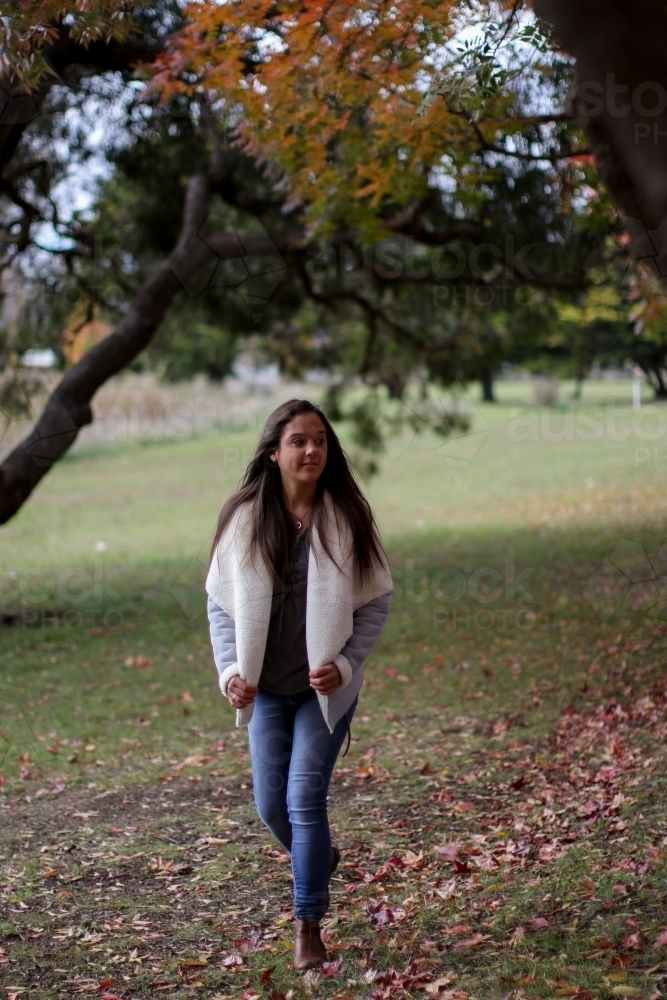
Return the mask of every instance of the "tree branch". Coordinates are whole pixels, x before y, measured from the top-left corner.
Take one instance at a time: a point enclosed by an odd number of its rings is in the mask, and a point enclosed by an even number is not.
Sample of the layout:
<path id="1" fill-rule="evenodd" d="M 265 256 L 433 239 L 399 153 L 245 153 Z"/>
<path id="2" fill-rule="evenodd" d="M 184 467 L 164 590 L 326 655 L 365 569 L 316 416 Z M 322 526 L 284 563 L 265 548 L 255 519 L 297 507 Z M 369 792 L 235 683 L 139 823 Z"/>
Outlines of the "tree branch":
<path id="1" fill-rule="evenodd" d="M 26 110 L 27 105 L 22 108 L 18 120 L 14 121 L 9 110 L 5 108 L 0 125 L 0 172 L 10 162 L 26 129 L 39 116 L 41 108 L 51 88 L 68 69 L 79 66 L 83 72 L 94 70 L 99 72 L 118 71 L 130 71 L 139 64 L 151 63 L 164 50 L 166 42 L 162 40 L 151 42 L 142 39 L 130 38 L 123 41 L 95 41 L 86 47 L 71 40 L 69 29 L 61 25 L 58 38 L 42 50 L 57 75 L 44 81 L 37 93 L 31 95 L 31 110 Z M 14 81 L 5 77 L 0 82 L 7 93 L 15 93 Z"/>
<path id="2" fill-rule="evenodd" d="M 190 178 L 179 239 L 171 254 L 155 271 L 138 292 L 129 311 L 114 332 L 84 355 L 80 361 L 67 371 L 50 397 L 34 428 L 0 465 L 0 524 L 6 523 L 19 509 L 54 463 L 64 455 L 76 438 L 80 429 L 92 421 L 91 401 L 98 388 L 112 376 L 122 370 L 148 345 L 181 285 L 173 266 L 178 262 L 179 279 L 184 280 L 198 271 L 206 260 L 207 246 L 193 237 L 205 222 L 209 195 L 209 180 L 207 174 L 199 173 Z"/>

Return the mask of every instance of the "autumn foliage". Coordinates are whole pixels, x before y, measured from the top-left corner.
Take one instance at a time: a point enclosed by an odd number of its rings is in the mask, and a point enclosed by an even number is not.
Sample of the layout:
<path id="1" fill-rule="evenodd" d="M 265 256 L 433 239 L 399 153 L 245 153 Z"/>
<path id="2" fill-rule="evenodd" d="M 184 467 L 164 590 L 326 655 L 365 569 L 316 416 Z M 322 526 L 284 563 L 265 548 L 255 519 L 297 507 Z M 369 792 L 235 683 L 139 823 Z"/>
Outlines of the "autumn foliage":
<path id="1" fill-rule="evenodd" d="M 250 154 L 272 166 L 277 184 L 290 192 L 289 204 L 305 204 L 310 218 L 325 223 L 341 216 L 356 225 L 374 225 L 378 215 L 390 224 L 393 213 L 424 197 L 445 152 L 450 156 L 449 169 L 465 171 L 464 153 L 480 146 L 485 118 L 493 118 L 495 130 L 508 100 L 492 73 L 483 81 L 484 45 L 489 62 L 501 41 L 489 38 L 476 53 L 456 40 L 462 26 L 460 3 L 405 0 L 389 4 L 372 0 L 353 4 L 340 0 L 331 2 L 273 3 L 256 1 L 220 5 L 210 2 L 188 4 L 186 27 L 159 62 L 153 84 L 165 98 L 177 92 L 208 94 L 222 117 L 235 128 L 236 141 Z M 505 18 L 504 44 L 524 30 L 505 3 L 495 7 L 496 17 Z M 490 12 L 479 8 L 481 19 Z"/>
<path id="2" fill-rule="evenodd" d="M 96 41 L 124 40 L 132 31 L 133 25 L 131 10 L 136 5 L 124 0 L 27 0 L 0 0 L 0 70 L 6 78 L 12 79 L 27 91 L 35 90 L 44 77 L 53 73 L 43 50 L 58 38 L 63 31 L 68 33 L 71 39 L 84 47 Z"/>

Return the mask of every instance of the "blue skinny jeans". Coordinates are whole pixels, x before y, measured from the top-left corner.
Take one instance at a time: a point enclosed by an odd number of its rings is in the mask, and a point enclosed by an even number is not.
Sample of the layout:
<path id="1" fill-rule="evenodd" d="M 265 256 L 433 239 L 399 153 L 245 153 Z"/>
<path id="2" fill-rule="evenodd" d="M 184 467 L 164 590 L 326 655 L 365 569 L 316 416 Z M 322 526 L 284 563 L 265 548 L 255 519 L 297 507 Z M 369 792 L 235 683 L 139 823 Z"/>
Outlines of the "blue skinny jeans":
<path id="1" fill-rule="evenodd" d="M 248 727 L 255 803 L 259 816 L 279 843 L 291 854 L 294 891 L 294 914 L 297 919 L 320 920 L 326 912 L 331 854 L 331 840 L 327 810 L 328 789 L 335 762 L 347 733 L 346 717 L 350 724 L 357 704 L 356 700 L 331 733 L 325 724 L 316 694 L 312 689 L 297 696 L 277 695 L 260 690 L 255 699 L 253 715 Z"/>

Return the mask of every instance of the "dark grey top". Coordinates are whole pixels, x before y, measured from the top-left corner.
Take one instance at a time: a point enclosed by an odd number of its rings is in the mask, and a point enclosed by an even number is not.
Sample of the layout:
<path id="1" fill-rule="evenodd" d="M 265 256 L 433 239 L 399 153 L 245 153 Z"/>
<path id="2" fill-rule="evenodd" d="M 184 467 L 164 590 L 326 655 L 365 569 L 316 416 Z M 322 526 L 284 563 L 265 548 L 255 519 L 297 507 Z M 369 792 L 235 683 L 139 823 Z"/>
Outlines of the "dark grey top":
<path id="1" fill-rule="evenodd" d="M 291 559 L 285 568 L 283 579 L 274 591 L 263 666 L 258 685 L 260 689 L 273 694 L 295 695 L 309 690 L 309 668 L 306 643 L 306 595 L 310 538 L 310 526 L 297 535 Z"/>

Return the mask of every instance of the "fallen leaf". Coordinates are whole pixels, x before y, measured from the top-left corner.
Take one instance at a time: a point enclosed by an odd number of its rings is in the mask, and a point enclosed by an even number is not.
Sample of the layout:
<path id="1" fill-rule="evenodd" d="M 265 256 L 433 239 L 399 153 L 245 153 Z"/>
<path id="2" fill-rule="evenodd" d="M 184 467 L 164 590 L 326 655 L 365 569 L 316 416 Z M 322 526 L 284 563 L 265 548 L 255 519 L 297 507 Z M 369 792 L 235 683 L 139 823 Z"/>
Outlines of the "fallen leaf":
<path id="1" fill-rule="evenodd" d="M 432 994 L 440 992 L 441 990 L 450 985 L 456 978 L 456 973 L 452 972 L 448 972 L 444 976 L 440 976 L 438 979 L 424 987 L 426 992 Z"/>
<path id="2" fill-rule="evenodd" d="M 452 842 L 444 845 L 438 846 L 436 852 L 438 856 L 448 860 L 453 861 L 457 859 L 459 847 L 457 843 Z"/>
<path id="3" fill-rule="evenodd" d="M 482 943 L 490 937 L 490 935 L 483 935 L 478 933 L 470 937 L 457 942 L 453 945 L 454 949 L 459 949 L 475 947 Z"/>
<path id="4" fill-rule="evenodd" d="M 531 930 L 536 930 L 543 929 L 549 927 L 549 923 L 547 919 L 543 917 L 536 917 L 538 918 L 533 918 L 527 921 L 525 926 Z"/>
<path id="5" fill-rule="evenodd" d="M 341 976 L 344 966 L 343 959 L 341 956 L 338 960 L 323 963 L 319 968 L 323 976 L 327 978 L 335 978 Z"/>
<path id="6" fill-rule="evenodd" d="M 404 856 L 403 861 L 406 867 L 417 870 L 423 867 L 424 865 L 423 853 L 416 854 L 409 849 Z"/>

